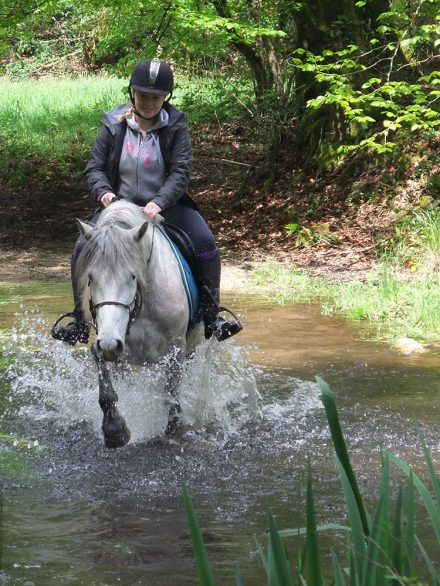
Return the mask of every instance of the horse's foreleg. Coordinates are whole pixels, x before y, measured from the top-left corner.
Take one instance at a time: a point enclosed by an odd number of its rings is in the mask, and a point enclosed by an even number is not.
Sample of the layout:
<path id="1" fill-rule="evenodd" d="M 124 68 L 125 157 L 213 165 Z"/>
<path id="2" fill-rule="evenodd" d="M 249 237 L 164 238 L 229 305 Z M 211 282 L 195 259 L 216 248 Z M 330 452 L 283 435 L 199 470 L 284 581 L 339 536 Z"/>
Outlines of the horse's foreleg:
<path id="1" fill-rule="evenodd" d="M 183 365 L 184 355 L 183 351 L 179 351 L 176 356 L 173 356 L 168 363 L 168 368 L 166 377 L 165 390 L 170 395 L 170 406 L 168 414 L 168 422 L 165 431 L 166 434 L 171 434 L 177 429 L 180 417 L 181 409 L 178 397 L 178 393 L 183 374 Z"/>
<path id="2" fill-rule="evenodd" d="M 109 448 L 116 448 L 124 446 L 130 439 L 130 432 L 126 424 L 125 420 L 119 412 L 116 406 L 118 400 L 118 396 L 112 385 L 109 369 L 107 363 L 98 357 L 95 345 L 93 343 L 91 351 L 98 368 L 99 394 L 99 403 L 103 413 L 103 419 L 102 428 L 105 444 Z"/>

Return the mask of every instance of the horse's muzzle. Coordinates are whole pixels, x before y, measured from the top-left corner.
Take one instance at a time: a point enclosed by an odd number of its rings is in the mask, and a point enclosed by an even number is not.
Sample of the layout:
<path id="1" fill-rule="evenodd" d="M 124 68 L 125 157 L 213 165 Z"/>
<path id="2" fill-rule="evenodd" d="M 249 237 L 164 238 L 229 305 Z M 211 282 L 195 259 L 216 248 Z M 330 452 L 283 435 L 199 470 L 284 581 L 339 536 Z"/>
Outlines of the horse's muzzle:
<path id="1" fill-rule="evenodd" d="M 96 343 L 97 350 L 99 357 L 106 361 L 114 362 L 118 361 L 122 355 L 124 348 L 123 340 L 119 339 L 104 338 L 102 339 L 98 336 Z"/>

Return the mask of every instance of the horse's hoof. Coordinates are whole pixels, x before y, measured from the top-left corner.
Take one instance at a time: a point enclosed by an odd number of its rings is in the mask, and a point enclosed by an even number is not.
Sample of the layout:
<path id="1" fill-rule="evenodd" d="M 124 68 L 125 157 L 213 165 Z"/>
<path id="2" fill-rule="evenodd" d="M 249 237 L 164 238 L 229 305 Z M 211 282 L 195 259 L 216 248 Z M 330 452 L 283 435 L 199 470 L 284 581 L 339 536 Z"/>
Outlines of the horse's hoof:
<path id="1" fill-rule="evenodd" d="M 179 402 L 171 405 L 168 415 L 168 421 L 167 425 L 165 429 L 165 435 L 174 434 L 180 425 L 180 418 L 181 408 Z"/>
<path id="2" fill-rule="evenodd" d="M 104 434 L 104 441 L 107 448 L 113 449 L 122 447 L 127 444 L 130 440 L 131 435 L 129 430 L 130 429 L 126 428 L 117 433 L 109 434 Z"/>
<path id="3" fill-rule="evenodd" d="M 172 419 L 169 420 L 165 429 L 165 435 L 171 435 L 175 433 L 179 427 L 180 420 L 181 419 L 177 416 Z"/>
<path id="4" fill-rule="evenodd" d="M 130 440 L 131 435 L 123 417 L 115 410 L 110 410 L 103 418 L 102 430 L 103 432 L 105 445 L 109 448 L 117 448 L 122 447 L 127 444 Z"/>

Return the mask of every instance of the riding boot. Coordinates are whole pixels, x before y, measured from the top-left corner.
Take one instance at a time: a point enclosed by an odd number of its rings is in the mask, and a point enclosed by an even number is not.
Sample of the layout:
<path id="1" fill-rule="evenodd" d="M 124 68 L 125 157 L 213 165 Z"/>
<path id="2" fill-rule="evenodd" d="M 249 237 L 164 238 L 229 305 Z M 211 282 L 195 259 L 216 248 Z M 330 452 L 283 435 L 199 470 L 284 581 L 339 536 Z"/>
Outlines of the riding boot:
<path id="1" fill-rule="evenodd" d="M 89 340 L 90 328 L 88 324 L 84 319 L 81 296 L 76 283 L 75 272 L 76 261 L 82 248 L 81 244 L 76 246 L 72 259 L 71 265 L 72 283 L 74 303 L 74 308 L 72 312 L 65 313 L 57 320 L 52 328 L 51 333 L 53 338 L 67 343 L 73 346 L 78 342 L 86 344 Z M 65 326 L 58 325 L 60 321 L 67 317 L 74 318 Z"/>
<path id="2" fill-rule="evenodd" d="M 78 342 L 87 344 L 89 339 L 90 329 L 89 325 L 84 320 L 82 309 L 74 308 L 73 312 L 68 312 L 62 315 L 56 322 L 52 328 L 51 334 L 54 339 L 62 341 L 74 346 Z M 58 325 L 60 321 L 68 317 L 74 318 L 65 326 Z"/>
<path id="3" fill-rule="evenodd" d="M 242 330 L 242 325 L 236 316 L 228 309 L 220 306 L 220 274 L 221 270 L 220 259 L 217 249 L 215 254 L 204 253 L 197 255 L 197 264 L 202 316 L 205 328 L 205 338 L 209 339 L 214 335 L 219 342 L 225 340 L 236 334 Z M 227 320 L 218 314 L 222 312 L 226 312 L 233 316 L 234 320 Z"/>

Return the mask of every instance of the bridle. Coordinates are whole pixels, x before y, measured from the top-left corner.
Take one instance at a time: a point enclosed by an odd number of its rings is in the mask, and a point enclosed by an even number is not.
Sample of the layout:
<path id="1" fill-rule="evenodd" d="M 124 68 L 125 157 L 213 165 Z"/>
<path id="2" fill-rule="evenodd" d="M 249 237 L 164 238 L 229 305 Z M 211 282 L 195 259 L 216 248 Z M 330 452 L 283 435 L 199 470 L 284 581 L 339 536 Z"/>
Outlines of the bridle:
<path id="1" fill-rule="evenodd" d="M 127 304 L 117 301 L 112 301 L 112 300 L 100 302 L 96 304 L 93 301 L 91 293 L 90 292 L 89 304 L 89 308 L 92 318 L 91 324 L 98 335 L 98 329 L 96 315 L 97 308 L 107 305 L 113 305 L 122 307 L 129 311 L 129 318 L 126 331 L 126 335 L 128 335 L 131 327 L 141 312 L 142 306 L 142 292 L 140 283 L 137 280 L 137 287 L 135 295 L 131 303 Z M 153 224 L 153 231 L 151 247 L 149 256 L 147 260 L 147 268 L 151 261 L 154 248 L 154 238 L 156 225 Z M 90 276 L 89 278 L 88 286 L 90 290 Z M 123 222 L 119 222 L 119 224 L 123 224 Z M 162 222 L 163 218 L 161 218 Z"/>
<path id="2" fill-rule="evenodd" d="M 137 289 L 134 297 L 131 303 L 125 304 L 118 301 L 105 301 L 94 304 L 91 294 L 89 301 L 89 307 L 92 318 L 92 324 L 97 334 L 98 330 L 96 315 L 96 310 L 100 307 L 107 305 L 111 305 L 123 307 L 129 312 L 129 318 L 126 331 L 126 335 L 128 335 L 131 327 L 141 312 L 142 306 L 142 299 L 141 288 L 138 281 L 137 285 Z"/>

